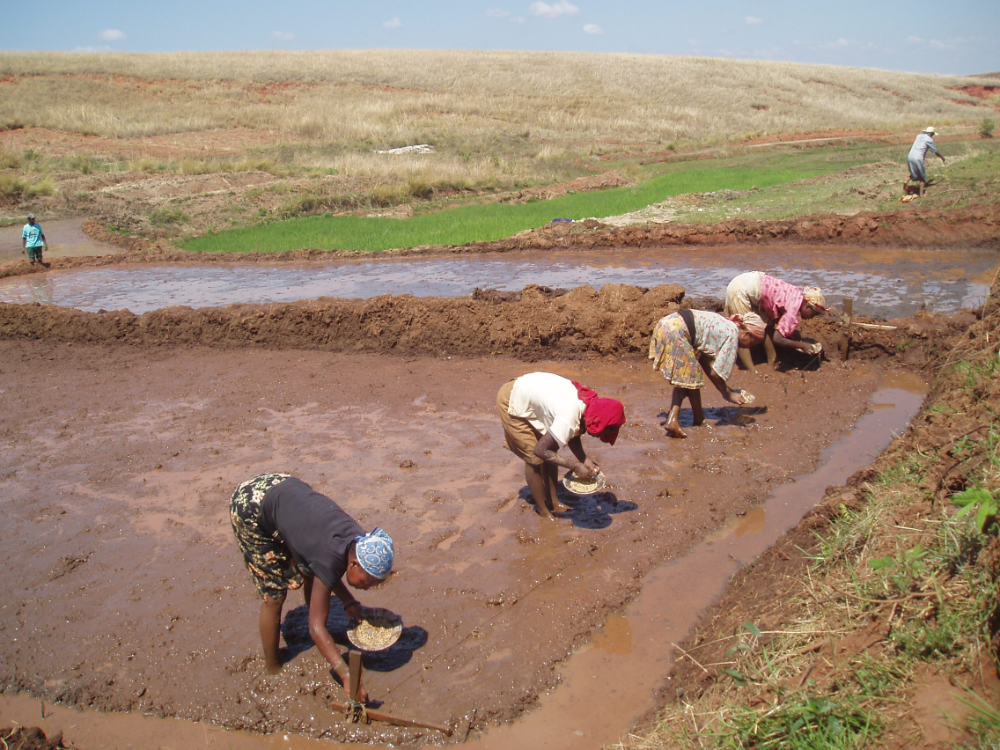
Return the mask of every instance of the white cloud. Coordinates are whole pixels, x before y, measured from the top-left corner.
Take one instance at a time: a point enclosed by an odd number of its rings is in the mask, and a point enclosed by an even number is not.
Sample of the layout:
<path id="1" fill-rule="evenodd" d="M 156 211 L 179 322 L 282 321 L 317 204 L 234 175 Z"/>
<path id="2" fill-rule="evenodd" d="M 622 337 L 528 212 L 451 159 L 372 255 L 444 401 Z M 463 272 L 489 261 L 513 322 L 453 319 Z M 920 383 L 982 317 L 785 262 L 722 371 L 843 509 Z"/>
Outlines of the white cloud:
<path id="1" fill-rule="evenodd" d="M 831 42 L 824 43 L 806 42 L 795 40 L 793 44 L 803 47 L 813 49 L 831 50 L 838 49 L 877 49 L 877 45 L 871 42 L 862 42 L 841 37 Z"/>
<path id="2" fill-rule="evenodd" d="M 485 13 L 488 17 L 496 19 L 500 19 L 509 16 L 509 12 L 505 10 L 497 8 L 486 9 Z"/>
<path id="3" fill-rule="evenodd" d="M 387 21 L 382 24 L 383 27 L 389 29 L 394 28 L 398 28 L 402 26 L 402 22 L 397 16 L 392 19 Z"/>
<path id="4" fill-rule="evenodd" d="M 118 41 L 126 38 L 125 33 L 117 29 L 105 29 L 98 34 L 96 38 L 102 41 L 112 42 L 113 41 Z"/>
<path id="5" fill-rule="evenodd" d="M 579 8 L 566 0 L 558 0 L 558 2 L 551 4 L 538 0 L 530 6 L 529 12 L 534 15 L 549 18 L 556 18 L 565 15 L 575 15 L 579 13 Z"/>
<path id="6" fill-rule="evenodd" d="M 930 47 L 938 51 L 953 50 L 959 46 L 967 43 L 967 39 L 959 38 L 944 41 L 935 39 L 924 39 L 914 36 L 910 36 L 907 40 L 908 43 Z"/>
<path id="7" fill-rule="evenodd" d="M 598 35 L 603 34 L 603 29 L 599 26 L 595 24 L 585 24 L 583 27 L 583 31 L 587 34 L 594 35 Z"/>
<path id="8" fill-rule="evenodd" d="M 526 23 L 526 19 L 522 16 L 516 16 L 518 17 L 514 17 L 510 18 L 510 22 L 513 23 L 522 24 Z"/>
<path id="9" fill-rule="evenodd" d="M 291 41 L 294 37 L 294 33 L 276 30 L 271 33 L 272 38 L 282 41 Z"/>
<path id="10" fill-rule="evenodd" d="M 746 24 L 751 25 L 763 24 L 763 19 L 758 17 L 750 16 L 746 16 L 744 20 Z"/>

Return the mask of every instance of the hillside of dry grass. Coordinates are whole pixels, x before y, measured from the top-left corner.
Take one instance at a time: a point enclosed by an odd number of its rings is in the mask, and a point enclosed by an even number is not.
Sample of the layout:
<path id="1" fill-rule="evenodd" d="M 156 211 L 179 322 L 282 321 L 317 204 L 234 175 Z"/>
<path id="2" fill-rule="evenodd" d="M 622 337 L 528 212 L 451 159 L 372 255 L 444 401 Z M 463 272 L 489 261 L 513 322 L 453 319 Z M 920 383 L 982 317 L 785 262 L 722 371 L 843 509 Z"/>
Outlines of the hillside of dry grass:
<path id="1" fill-rule="evenodd" d="M 324 52 L 185 53 L 146 55 L 105 54 L 7 53 L 0 55 L 3 95 L 0 99 L 0 121 L 104 136 L 127 137 L 230 127 L 281 131 L 291 139 L 393 147 L 437 139 L 468 141 L 490 136 L 533 136 L 569 149 L 577 140 L 659 144 L 728 140 L 750 134 L 853 128 L 877 129 L 911 126 L 931 120 L 937 125 L 971 124 L 984 101 L 961 90 L 970 79 L 828 66 L 688 57 L 611 54 L 433 51 L 328 51 Z"/>
<path id="2" fill-rule="evenodd" d="M 985 117 L 998 117 L 1000 81 L 785 63 L 649 55 L 432 51 L 330 51 L 312 52 L 126 54 L 0 53 L 0 221 L 21 221 L 26 209 L 48 217 L 88 214 L 133 234 L 183 236 L 318 212 L 384 212 L 403 217 L 435 205 L 559 183 L 614 168 L 625 182 L 642 180 L 651 165 L 710 147 L 819 135 L 852 135 L 905 141 L 929 122 L 948 134 L 975 135 Z M 433 153 L 390 154 L 379 152 L 413 144 L 430 144 Z"/>

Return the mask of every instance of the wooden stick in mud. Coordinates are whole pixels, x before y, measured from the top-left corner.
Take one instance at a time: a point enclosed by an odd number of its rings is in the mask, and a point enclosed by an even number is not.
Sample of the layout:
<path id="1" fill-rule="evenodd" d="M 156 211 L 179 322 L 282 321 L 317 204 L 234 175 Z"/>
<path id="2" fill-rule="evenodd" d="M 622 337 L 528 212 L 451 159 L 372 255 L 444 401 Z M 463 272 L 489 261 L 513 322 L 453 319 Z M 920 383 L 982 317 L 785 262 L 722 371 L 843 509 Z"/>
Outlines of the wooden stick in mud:
<path id="1" fill-rule="evenodd" d="M 884 330 L 896 330 L 899 328 L 896 326 L 886 325 L 856 322 L 852 324 L 857 327 L 873 329 Z"/>
<path id="2" fill-rule="evenodd" d="M 371 709 L 366 709 L 366 715 L 371 720 L 384 722 L 396 726 L 423 728 L 439 731 L 450 737 L 454 731 L 449 727 L 425 722 L 396 717 L 386 713 Z M 342 713 L 346 713 L 347 705 L 343 702 L 335 700 L 331 701 L 332 710 Z"/>
<path id="3" fill-rule="evenodd" d="M 851 343 L 851 330 L 853 319 L 853 298 L 848 298 L 843 299 L 843 311 L 846 316 L 845 335 L 845 342 L 842 357 L 843 361 L 848 361 Z"/>
<path id="4" fill-rule="evenodd" d="M 352 649 L 349 652 L 349 693 L 351 700 L 358 701 L 361 687 L 361 683 L 362 661 L 360 652 Z"/>

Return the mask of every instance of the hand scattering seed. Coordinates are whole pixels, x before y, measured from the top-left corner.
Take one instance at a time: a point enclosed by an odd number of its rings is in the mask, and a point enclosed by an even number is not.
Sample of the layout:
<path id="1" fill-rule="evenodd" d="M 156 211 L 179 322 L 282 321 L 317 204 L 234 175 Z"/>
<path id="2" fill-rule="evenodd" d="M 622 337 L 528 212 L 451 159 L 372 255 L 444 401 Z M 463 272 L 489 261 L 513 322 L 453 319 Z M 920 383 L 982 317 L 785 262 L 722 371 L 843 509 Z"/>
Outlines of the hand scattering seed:
<path id="1" fill-rule="evenodd" d="M 390 647 L 400 638 L 402 630 L 402 621 L 400 617 L 386 609 L 378 608 L 363 608 L 361 622 L 348 628 L 347 633 L 349 641 L 358 648 L 367 651 L 380 651 Z"/>

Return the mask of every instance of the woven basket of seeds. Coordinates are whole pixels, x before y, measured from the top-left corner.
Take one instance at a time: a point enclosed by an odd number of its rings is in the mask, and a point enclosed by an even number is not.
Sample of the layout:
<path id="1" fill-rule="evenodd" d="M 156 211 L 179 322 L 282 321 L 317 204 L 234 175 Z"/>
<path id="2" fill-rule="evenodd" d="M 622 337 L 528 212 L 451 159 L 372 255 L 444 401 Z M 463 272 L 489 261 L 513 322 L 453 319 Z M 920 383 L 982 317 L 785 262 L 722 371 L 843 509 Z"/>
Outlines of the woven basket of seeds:
<path id="1" fill-rule="evenodd" d="M 365 651 L 380 651 L 388 648 L 398 641 L 401 635 L 403 626 L 402 619 L 394 613 L 384 608 L 371 608 L 363 607 L 360 622 L 349 627 L 347 633 L 349 641 L 358 648 Z"/>

